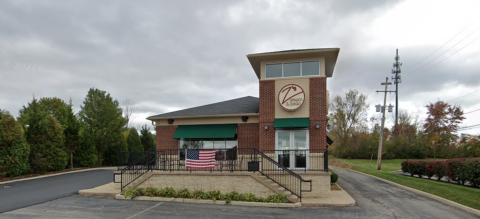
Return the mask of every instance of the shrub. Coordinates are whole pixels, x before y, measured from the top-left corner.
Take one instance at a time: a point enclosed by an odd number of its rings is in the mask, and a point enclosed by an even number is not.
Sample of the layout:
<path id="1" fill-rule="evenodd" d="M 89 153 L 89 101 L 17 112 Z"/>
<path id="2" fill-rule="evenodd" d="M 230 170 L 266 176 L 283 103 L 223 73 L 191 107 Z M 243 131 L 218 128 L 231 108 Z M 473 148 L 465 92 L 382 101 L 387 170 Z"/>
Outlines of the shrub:
<path id="1" fill-rule="evenodd" d="M 407 163 L 407 172 L 410 173 L 411 176 L 413 177 L 416 171 L 416 161 L 407 161 L 408 165 Z"/>
<path id="2" fill-rule="evenodd" d="M 339 177 L 338 174 L 337 174 L 333 171 L 330 169 L 329 168 L 329 172 L 331 172 L 331 183 L 335 183 L 337 182 Z"/>
<path id="3" fill-rule="evenodd" d="M 164 190 L 163 194 L 165 197 L 169 197 L 169 198 L 177 196 L 176 195 L 175 190 L 171 187 L 166 187 Z"/>
<path id="4" fill-rule="evenodd" d="M 250 202 L 255 202 L 259 201 L 259 197 L 258 199 L 255 194 L 249 193 L 244 195 L 245 199 L 245 201 Z"/>
<path id="5" fill-rule="evenodd" d="M 480 159 L 469 159 L 464 162 L 465 166 L 465 172 L 468 180 L 473 187 L 479 187 L 480 185 Z"/>
<path id="6" fill-rule="evenodd" d="M 135 189 L 128 190 L 124 192 L 124 196 L 128 198 L 134 198 L 138 196 L 143 196 L 144 194 L 144 189 L 140 188 L 133 188 Z"/>
<path id="7" fill-rule="evenodd" d="M 179 191 L 178 192 L 178 196 L 182 198 L 191 198 L 192 196 L 192 195 L 188 189 L 185 188 Z"/>
<path id="8" fill-rule="evenodd" d="M 408 169 L 409 161 L 403 161 L 401 164 L 401 169 L 403 173 L 408 173 Z"/>
<path id="9" fill-rule="evenodd" d="M 275 194 L 276 195 L 271 195 L 267 197 L 267 199 L 269 202 L 282 203 L 288 202 L 287 201 L 287 197 L 285 195 Z"/>
<path id="10" fill-rule="evenodd" d="M 466 163 L 465 164 L 466 160 L 461 163 L 462 164 L 458 167 L 457 171 L 458 171 L 456 174 L 457 179 L 457 183 L 464 185 L 467 180 L 468 180 L 469 176 L 469 169 Z"/>
<path id="11" fill-rule="evenodd" d="M 446 161 L 445 160 L 448 169 L 447 170 L 447 176 L 449 179 L 450 180 L 455 181 L 459 184 L 461 184 L 461 183 L 458 176 L 460 174 L 461 166 L 463 166 L 463 161 L 464 163 L 465 159 L 450 159 Z"/>
<path id="12" fill-rule="evenodd" d="M 428 164 L 433 166 L 431 166 L 435 174 L 438 178 L 436 179 L 439 181 L 445 176 L 447 175 L 447 166 L 445 162 L 443 161 L 433 161 Z"/>
<path id="13" fill-rule="evenodd" d="M 204 195 L 204 192 L 201 190 L 197 190 L 193 192 L 192 197 L 195 199 L 203 199 Z"/>
<path id="14" fill-rule="evenodd" d="M 159 196 L 160 190 L 152 187 L 146 187 L 148 188 L 144 189 L 144 195 L 147 196 L 151 197 L 155 197 Z"/>
<path id="15" fill-rule="evenodd" d="M 430 178 L 431 180 L 431 177 L 435 175 L 435 171 L 432 164 L 431 166 L 429 161 L 428 163 L 427 161 L 425 169 L 425 174 L 429 180 Z"/>
<path id="16" fill-rule="evenodd" d="M 208 194 L 209 198 L 213 200 L 214 201 L 219 200 L 223 200 L 224 198 L 224 197 L 221 193 L 220 191 L 210 191 Z"/>
<path id="17" fill-rule="evenodd" d="M 235 201 L 243 201 L 244 199 L 243 195 L 242 195 L 235 191 L 231 191 L 233 192 L 230 192 L 226 194 L 225 193 L 225 198 L 228 199 Z"/>

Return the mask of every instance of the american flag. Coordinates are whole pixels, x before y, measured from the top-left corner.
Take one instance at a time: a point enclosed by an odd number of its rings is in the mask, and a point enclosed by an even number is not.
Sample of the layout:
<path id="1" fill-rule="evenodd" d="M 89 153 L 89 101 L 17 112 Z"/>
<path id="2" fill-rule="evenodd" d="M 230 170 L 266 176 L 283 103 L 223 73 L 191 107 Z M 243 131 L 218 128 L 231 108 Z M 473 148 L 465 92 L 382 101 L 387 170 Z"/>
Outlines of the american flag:
<path id="1" fill-rule="evenodd" d="M 215 167 L 215 154 L 216 150 L 209 150 L 191 149 L 187 149 L 186 164 L 186 168 L 197 169 L 214 169 Z"/>

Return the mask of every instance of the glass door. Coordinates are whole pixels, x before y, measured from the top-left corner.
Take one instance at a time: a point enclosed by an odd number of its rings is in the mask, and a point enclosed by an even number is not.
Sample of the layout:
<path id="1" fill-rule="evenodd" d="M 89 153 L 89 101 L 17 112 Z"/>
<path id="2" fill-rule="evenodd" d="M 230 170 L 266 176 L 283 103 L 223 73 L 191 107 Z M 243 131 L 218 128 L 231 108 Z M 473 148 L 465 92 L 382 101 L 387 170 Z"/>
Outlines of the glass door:
<path id="1" fill-rule="evenodd" d="M 309 143 L 308 134 L 308 130 L 278 130 L 276 133 L 276 154 L 277 162 L 281 165 L 288 168 L 293 169 L 303 169 L 307 167 L 309 162 L 308 157 L 308 151 Z"/>
<path id="2" fill-rule="evenodd" d="M 276 147 L 277 161 L 280 165 L 289 168 L 290 166 L 290 161 L 291 161 L 290 157 L 291 141 L 291 135 L 290 131 L 277 131 L 277 143 Z"/>

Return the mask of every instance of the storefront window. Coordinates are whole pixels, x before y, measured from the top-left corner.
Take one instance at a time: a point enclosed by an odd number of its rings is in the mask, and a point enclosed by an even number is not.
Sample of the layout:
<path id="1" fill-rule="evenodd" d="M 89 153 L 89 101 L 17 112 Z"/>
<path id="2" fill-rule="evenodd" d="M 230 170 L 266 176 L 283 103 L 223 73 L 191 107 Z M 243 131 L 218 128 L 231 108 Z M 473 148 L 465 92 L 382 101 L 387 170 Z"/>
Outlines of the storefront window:
<path id="1" fill-rule="evenodd" d="M 180 139 L 179 144 L 179 156 L 180 160 L 185 160 L 185 149 L 216 149 L 216 160 L 220 161 L 223 160 L 235 160 L 237 157 L 237 139 L 204 139 L 200 140 L 198 139 L 194 140 L 186 139 Z"/>

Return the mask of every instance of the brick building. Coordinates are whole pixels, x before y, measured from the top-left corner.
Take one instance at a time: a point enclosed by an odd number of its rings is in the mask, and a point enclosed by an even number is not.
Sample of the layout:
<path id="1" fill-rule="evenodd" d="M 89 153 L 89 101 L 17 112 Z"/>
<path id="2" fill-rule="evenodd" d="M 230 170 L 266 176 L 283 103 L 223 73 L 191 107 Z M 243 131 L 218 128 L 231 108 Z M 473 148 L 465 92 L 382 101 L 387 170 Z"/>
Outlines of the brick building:
<path id="1" fill-rule="evenodd" d="M 182 149 L 217 149 L 216 160 L 226 160 L 230 158 L 224 152 L 237 148 L 255 148 L 268 154 L 280 164 L 291 169 L 310 169 L 316 165 L 311 160 L 311 154 L 317 151 L 324 152 L 327 147 L 327 122 L 328 104 L 327 77 L 332 77 L 339 52 L 338 48 L 318 49 L 294 50 L 254 54 L 246 55 L 253 69 L 259 80 L 259 98 L 250 96 L 148 117 L 156 127 L 157 149 L 179 149 L 179 156 L 183 158 Z"/>

